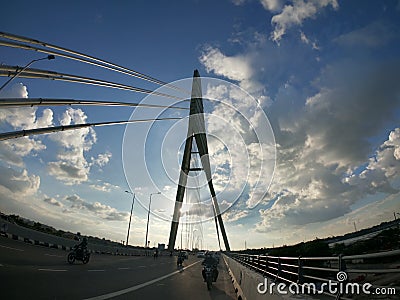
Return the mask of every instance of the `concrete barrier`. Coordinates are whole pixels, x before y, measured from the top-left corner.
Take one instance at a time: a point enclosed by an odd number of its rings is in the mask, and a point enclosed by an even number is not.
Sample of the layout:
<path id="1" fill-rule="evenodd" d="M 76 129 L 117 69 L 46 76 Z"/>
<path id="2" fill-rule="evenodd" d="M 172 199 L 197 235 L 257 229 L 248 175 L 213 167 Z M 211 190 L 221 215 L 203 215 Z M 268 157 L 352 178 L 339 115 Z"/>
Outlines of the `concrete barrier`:
<path id="1" fill-rule="evenodd" d="M 61 249 L 69 252 L 71 248 L 79 242 L 66 238 L 53 235 L 27 228 L 4 220 L 0 220 L 0 223 L 7 225 L 7 232 L 2 232 L 2 236 L 18 240 L 38 246 Z M 153 255 L 153 249 L 139 249 L 128 247 L 98 244 L 89 242 L 88 246 L 88 250 L 92 253 L 115 255 L 134 256 L 148 256 Z"/>
<path id="2" fill-rule="evenodd" d="M 231 258 L 223 254 L 223 258 L 229 270 L 235 290 L 237 294 L 238 299 L 247 300 L 259 300 L 263 299 L 274 300 L 278 300 L 287 299 L 288 295 L 285 296 L 277 294 L 275 290 L 273 294 L 266 293 L 264 294 L 259 293 L 257 288 L 260 283 L 264 283 L 264 278 L 262 275 L 255 272 L 237 262 Z"/>

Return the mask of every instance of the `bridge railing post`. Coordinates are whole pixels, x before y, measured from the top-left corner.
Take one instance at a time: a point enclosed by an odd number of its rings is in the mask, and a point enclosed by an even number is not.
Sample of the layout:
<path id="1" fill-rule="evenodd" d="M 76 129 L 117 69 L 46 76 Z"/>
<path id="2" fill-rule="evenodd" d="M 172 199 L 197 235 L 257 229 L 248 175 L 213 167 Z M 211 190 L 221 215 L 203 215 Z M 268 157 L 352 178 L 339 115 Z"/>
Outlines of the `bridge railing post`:
<path id="1" fill-rule="evenodd" d="M 340 254 L 339 257 L 339 267 L 338 265 L 339 272 L 346 272 L 347 267 L 346 266 L 345 260 L 343 258 L 343 254 Z M 342 295 L 341 290 L 339 287 L 335 300 L 340 300 Z M 346 282 L 348 280 L 346 279 L 345 281 L 341 281 L 340 283 Z"/>
<path id="2" fill-rule="evenodd" d="M 298 259 L 298 277 L 297 282 L 298 284 L 302 284 L 303 282 L 303 261 L 301 256 L 299 256 Z"/>
<path id="3" fill-rule="evenodd" d="M 268 255 L 266 255 L 265 258 L 265 263 L 264 274 L 265 276 L 268 272 Z"/>
<path id="4" fill-rule="evenodd" d="M 281 272 L 281 259 L 279 256 L 278 258 L 277 272 L 276 274 L 275 281 L 277 281 L 279 276 L 280 276 Z"/>

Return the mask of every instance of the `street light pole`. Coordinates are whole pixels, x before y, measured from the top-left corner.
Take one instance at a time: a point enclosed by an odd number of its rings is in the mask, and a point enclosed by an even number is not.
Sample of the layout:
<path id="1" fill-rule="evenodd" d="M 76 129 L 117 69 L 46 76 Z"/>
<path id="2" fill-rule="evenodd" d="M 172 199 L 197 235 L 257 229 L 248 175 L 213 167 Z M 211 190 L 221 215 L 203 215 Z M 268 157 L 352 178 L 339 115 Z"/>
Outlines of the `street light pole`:
<path id="1" fill-rule="evenodd" d="M 128 228 L 126 243 L 126 246 L 128 246 L 129 235 L 130 231 L 131 220 L 133 209 L 135 197 L 135 194 L 129 191 L 125 191 L 125 192 L 133 195 L 132 202 L 131 210 L 130 212 L 130 216 Z"/>
<path id="2" fill-rule="evenodd" d="M 45 60 L 46 59 L 51 60 L 55 59 L 55 56 L 53 55 L 48 55 L 48 56 L 43 58 L 37 59 L 35 59 L 31 61 L 19 71 L 16 70 L 16 73 L 6 82 L 0 87 L 0 91 L 13 80 L 26 69 L 33 63 L 41 60 Z"/>
<path id="3" fill-rule="evenodd" d="M 195 238 L 194 232 L 199 231 L 196 229 L 195 228 L 192 232 L 192 240 L 191 245 L 192 243 L 191 248 L 193 252 L 194 244 L 194 236 Z"/>
<path id="4" fill-rule="evenodd" d="M 161 192 L 156 192 L 158 193 L 151 193 L 150 196 L 149 206 L 148 210 L 147 223 L 146 233 L 145 248 L 148 247 L 148 236 L 149 220 L 150 215 L 151 203 L 152 195 L 159 194 L 161 194 Z"/>

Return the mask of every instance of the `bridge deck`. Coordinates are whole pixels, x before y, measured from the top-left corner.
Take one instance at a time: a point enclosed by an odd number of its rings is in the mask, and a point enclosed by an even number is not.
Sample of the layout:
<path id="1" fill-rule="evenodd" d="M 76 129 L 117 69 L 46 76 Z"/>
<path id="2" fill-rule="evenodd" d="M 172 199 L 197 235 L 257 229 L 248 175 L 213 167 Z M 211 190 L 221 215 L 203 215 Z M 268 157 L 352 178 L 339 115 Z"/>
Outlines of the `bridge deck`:
<path id="1" fill-rule="evenodd" d="M 1 295 L 6 299 L 147 299 L 207 299 L 236 299 L 236 295 L 229 275 L 223 262 L 219 264 L 220 275 L 212 290 L 208 291 L 201 275 L 201 260 L 193 256 L 184 262 L 184 270 L 178 270 L 176 266 L 176 257 L 163 256 L 155 260 L 151 257 L 140 257 L 101 255 L 92 254 L 91 260 L 87 265 L 77 262 L 73 265 L 69 265 L 66 261 L 67 252 L 61 250 L 29 245 L 22 242 L 0 237 L 0 280 L 2 288 Z"/>

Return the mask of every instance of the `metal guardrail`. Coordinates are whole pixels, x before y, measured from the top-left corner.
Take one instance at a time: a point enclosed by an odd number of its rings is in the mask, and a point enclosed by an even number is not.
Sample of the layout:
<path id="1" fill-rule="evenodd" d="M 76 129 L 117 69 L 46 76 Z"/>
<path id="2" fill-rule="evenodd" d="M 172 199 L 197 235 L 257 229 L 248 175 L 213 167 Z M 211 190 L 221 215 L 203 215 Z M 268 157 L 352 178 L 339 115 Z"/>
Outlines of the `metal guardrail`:
<path id="1" fill-rule="evenodd" d="M 384 274 L 400 273 L 400 250 L 390 251 L 368 254 L 345 256 L 342 255 L 330 257 L 292 257 L 242 254 L 231 252 L 225 254 L 241 264 L 264 276 L 276 282 L 283 282 L 287 284 L 295 284 L 299 286 L 306 286 L 312 282 L 317 286 L 321 286 L 322 283 L 333 282 L 338 284 L 342 282 L 347 282 L 352 283 L 356 282 L 361 284 L 369 274 L 379 275 Z M 371 263 L 366 267 L 366 262 L 379 258 L 394 258 L 398 257 L 399 267 L 395 268 L 382 267 L 382 264 L 376 263 Z M 396 295 L 400 295 L 400 287 L 396 286 L 381 286 L 372 284 L 372 289 L 387 289 Z M 349 299 L 351 295 L 339 292 L 334 294 L 324 290 L 322 294 L 339 299 Z M 339 281 L 337 276 L 340 271 L 347 278 L 343 281 Z M 354 277 L 358 274 L 363 274 L 358 277 Z"/>

